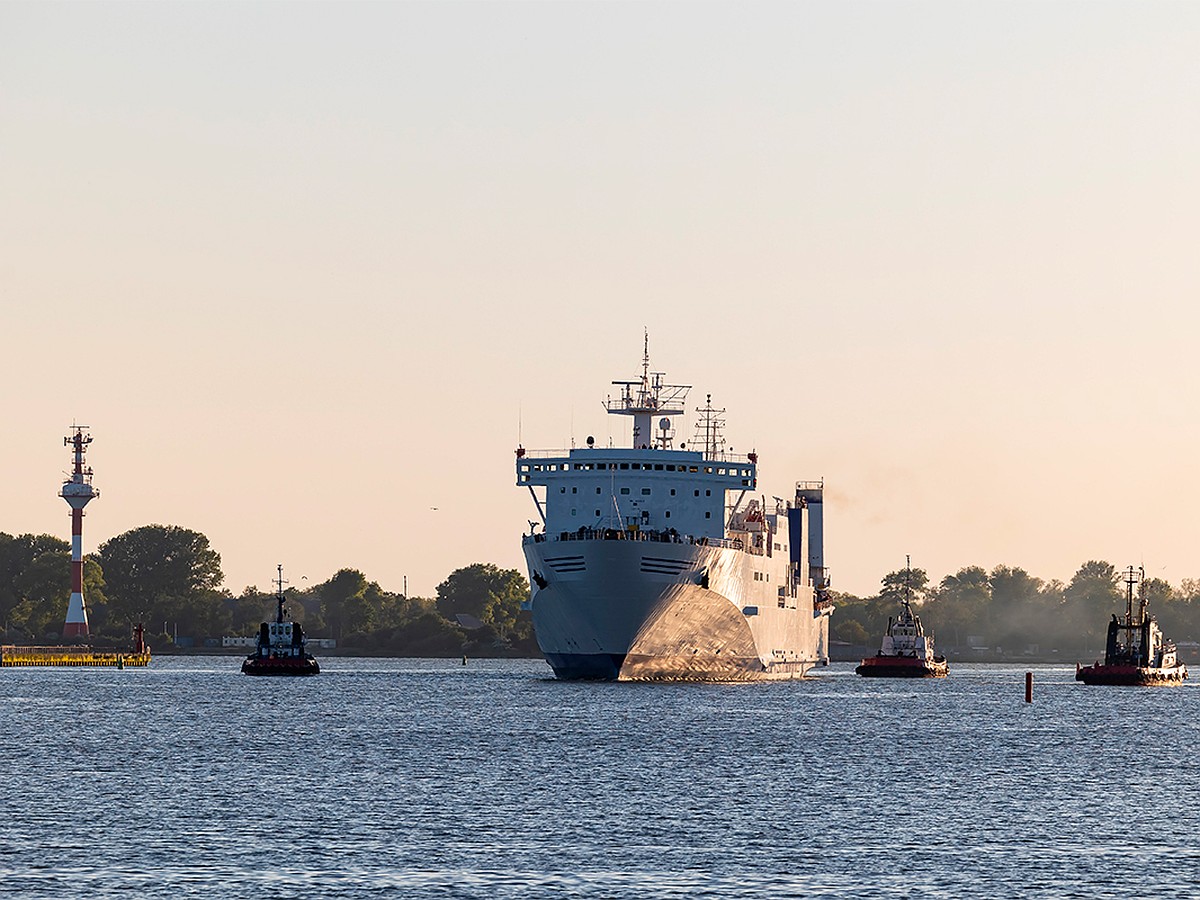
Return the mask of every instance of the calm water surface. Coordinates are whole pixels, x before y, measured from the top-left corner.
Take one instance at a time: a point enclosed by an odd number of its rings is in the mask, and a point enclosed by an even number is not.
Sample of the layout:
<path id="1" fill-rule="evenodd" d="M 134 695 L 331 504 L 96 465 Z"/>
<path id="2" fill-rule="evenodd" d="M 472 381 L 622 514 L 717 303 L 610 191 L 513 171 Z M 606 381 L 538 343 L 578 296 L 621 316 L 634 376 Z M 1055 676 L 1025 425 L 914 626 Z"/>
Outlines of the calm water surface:
<path id="1" fill-rule="evenodd" d="M 1034 704 L 1023 703 L 1023 667 L 958 665 L 947 680 L 916 683 L 862 680 L 838 663 L 803 682 L 753 685 L 652 685 L 555 682 L 542 662 L 325 659 L 320 677 L 294 680 L 244 678 L 235 658 L 158 658 L 147 671 L 0 669 L 0 894 L 15 897 L 724 897 L 1115 897 L 1200 896 L 1200 780 L 1193 760 L 1200 727 L 1200 682 L 1173 689 L 1088 688 L 1073 682 L 1073 668 L 1035 667 Z"/>

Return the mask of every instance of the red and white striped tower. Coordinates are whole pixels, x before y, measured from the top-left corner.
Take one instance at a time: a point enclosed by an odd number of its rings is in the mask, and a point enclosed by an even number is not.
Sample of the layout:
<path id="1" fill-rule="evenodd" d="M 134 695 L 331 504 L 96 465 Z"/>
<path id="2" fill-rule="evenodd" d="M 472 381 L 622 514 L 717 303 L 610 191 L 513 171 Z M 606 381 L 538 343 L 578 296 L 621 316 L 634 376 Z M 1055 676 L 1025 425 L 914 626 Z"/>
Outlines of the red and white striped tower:
<path id="1" fill-rule="evenodd" d="M 87 446 L 92 440 L 91 436 L 85 433 L 86 426 L 72 425 L 73 433 L 64 438 L 64 444 L 73 447 L 73 471 L 69 479 L 64 482 L 59 495 L 71 506 L 72 532 L 71 592 L 63 633 L 65 639 L 87 638 L 89 634 L 87 613 L 83 592 L 82 524 L 84 509 L 88 502 L 100 494 L 91 485 L 92 469 L 84 465 L 84 457 Z"/>

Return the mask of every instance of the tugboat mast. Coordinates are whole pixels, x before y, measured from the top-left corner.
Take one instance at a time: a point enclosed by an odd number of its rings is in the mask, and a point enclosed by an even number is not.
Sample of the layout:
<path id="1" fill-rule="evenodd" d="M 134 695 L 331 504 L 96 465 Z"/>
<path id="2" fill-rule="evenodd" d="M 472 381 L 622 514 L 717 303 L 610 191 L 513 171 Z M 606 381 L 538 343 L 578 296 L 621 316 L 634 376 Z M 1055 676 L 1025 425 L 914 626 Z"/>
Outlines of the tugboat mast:
<path id="1" fill-rule="evenodd" d="M 911 558 L 909 554 L 906 554 L 905 587 L 905 591 L 903 603 L 906 611 L 911 611 L 910 597 L 911 593 L 911 586 L 910 582 L 911 576 Z"/>
<path id="2" fill-rule="evenodd" d="M 276 584 L 277 590 L 276 594 L 277 604 L 277 612 L 276 623 L 283 623 L 285 614 L 284 603 L 284 585 L 289 583 L 283 580 L 282 575 L 282 564 L 277 565 L 277 575 Z"/>

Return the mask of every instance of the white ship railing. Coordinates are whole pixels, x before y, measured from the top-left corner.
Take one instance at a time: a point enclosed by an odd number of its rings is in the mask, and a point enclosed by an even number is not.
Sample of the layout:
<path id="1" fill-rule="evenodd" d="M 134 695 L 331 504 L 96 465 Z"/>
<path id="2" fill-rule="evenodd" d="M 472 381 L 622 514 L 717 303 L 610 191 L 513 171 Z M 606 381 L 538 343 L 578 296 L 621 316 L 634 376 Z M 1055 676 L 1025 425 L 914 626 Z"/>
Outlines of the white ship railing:
<path id="1" fill-rule="evenodd" d="M 740 550 L 745 547 L 740 539 L 729 539 L 709 537 L 696 537 L 665 532 L 647 531 L 629 531 L 621 529 L 581 529 L 576 531 L 553 534 L 542 533 L 523 536 L 523 543 L 570 541 L 616 540 L 681 544 L 696 546 L 709 546 Z"/>
<path id="2" fill-rule="evenodd" d="M 646 448 L 642 449 L 626 447 L 596 447 L 594 448 L 577 448 L 557 450 L 524 450 L 520 458 L 529 459 L 538 459 L 565 458 L 575 450 L 587 450 L 602 451 L 607 455 L 616 452 L 623 452 L 628 451 L 634 453 L 655 452 L 700 452 L 677 448 L 667 451 L 663 451 L 659 448 Z M 703 452 L 701 456 L 704 461 L 724 463 L 740 463 L 744 464 L 752 462 L 749 454 L 745 454 L 725 452 Z M 812 486 L 821 486 L 818 481 Z"/>

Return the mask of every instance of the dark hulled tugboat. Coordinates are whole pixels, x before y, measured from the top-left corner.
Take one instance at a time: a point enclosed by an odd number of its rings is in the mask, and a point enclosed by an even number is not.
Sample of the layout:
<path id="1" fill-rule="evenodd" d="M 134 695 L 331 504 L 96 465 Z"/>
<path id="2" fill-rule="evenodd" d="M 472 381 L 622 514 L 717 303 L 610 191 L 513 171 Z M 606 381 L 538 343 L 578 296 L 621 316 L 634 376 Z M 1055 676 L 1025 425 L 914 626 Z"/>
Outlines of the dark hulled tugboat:
<path id="1" fill-rule="evenodd" d="M 932 635 L 926 635 L 919 618 L 911 609 L 909 581 L 910 565 L 906 557 L 906 572 L 905 591 L 900 614 L 893 620 L 890 616 L 887 629 L 879 653 L 872 657 L 864 659 L 855 670 L 857 674 L 867 677 L 890 677 L 921 678 L 944 677 L 949 673 L 948 664 L 944 658 L 935 655 Z"/>
<path id="2" fill-rule="evenodd" d="M 1104 662 L 1084 667 L 1077 664 L 1076 680 L 1089 684 L 1146 686 L 1179 685 L 1188 677 L 1186 666 L 1179 662 L 1174 643 L 1164 638 L 1154 617 L 1148 615 L 1148 602 L 1144 590 L 1144 569 L 1135 570 L 1131 565 L 1126 571 L 1127 599 L 1126 613 L 1123 620 L 1114 613 L 1108 627 Z M 1138 588 L 1138 616 L 1133 618 L 1134 587 Z"/>
<path id="3" fill-rule="evenodd" d="M 282 569 L 280 564 L 276 584 L 277 613 L 274 622 L 263 622 L 260 627 L 255 652 L 246 658 L 242 665 L 242 673 L 250 675 L 276 675 L 289 676 L 318 674 L 320 670 L 318 662 L 305 651 L 306 639 L 300 624 L 292 621 L 285 621 L 285 616 Z"/>

